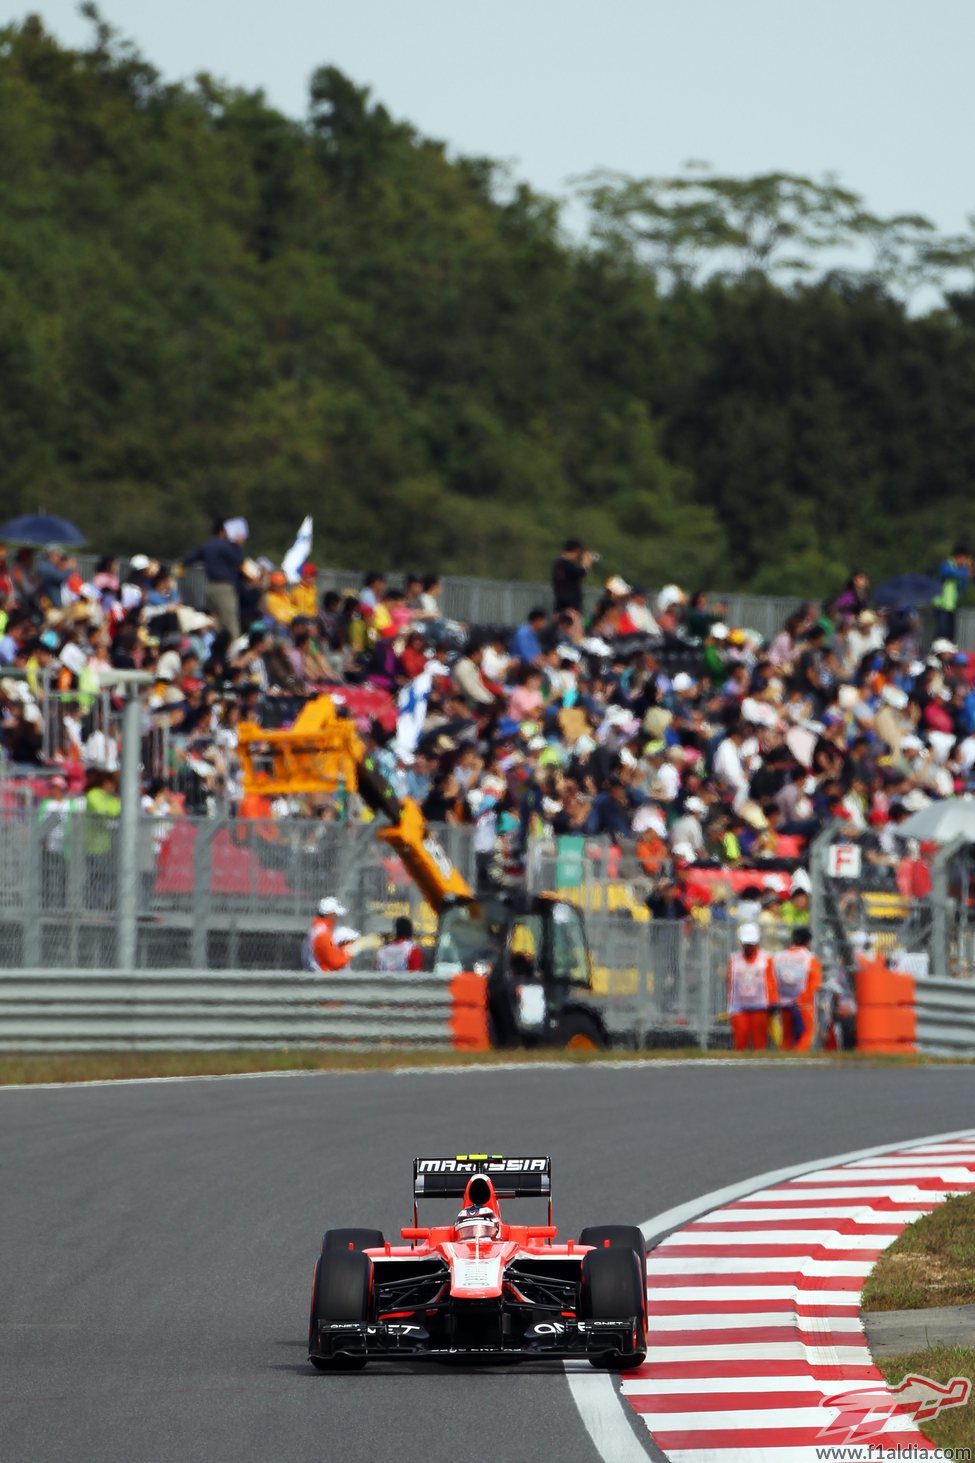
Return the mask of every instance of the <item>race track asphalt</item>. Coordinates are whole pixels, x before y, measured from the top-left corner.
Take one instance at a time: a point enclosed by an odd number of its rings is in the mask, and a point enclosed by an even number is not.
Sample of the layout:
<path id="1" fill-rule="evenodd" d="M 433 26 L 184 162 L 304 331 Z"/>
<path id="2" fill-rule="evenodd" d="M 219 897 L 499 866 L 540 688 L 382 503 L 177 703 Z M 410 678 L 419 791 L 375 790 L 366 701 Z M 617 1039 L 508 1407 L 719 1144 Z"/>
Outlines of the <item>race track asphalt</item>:
<path id="1" fill-rule="evenodd" d="M 418 1152 L 498 1151 L 552 1153 L 557 1221 L 567 1237 L 592 1222 L 640 1222 L 664 1209 L 749 1175 L 862 1147 L 923 1137 L 971 1123 L 973 1074 L 970 1068 L 875 1069 L 699 1065 L 485 1071 L 436 1074 L 309 1075 L 60 1090 L 0 1091 L 0 1457 L 7 1463 L 365 1463 L 598 1462 L 559 1368 L 378 1367 L 349 1375 L 317 1375 L 306 1364 L 305 1339 L 311 1270 L 324 1227 L 350 1224 L 380 1226 L 389 1236 L 410 1219 L 411 1159 Z"/>

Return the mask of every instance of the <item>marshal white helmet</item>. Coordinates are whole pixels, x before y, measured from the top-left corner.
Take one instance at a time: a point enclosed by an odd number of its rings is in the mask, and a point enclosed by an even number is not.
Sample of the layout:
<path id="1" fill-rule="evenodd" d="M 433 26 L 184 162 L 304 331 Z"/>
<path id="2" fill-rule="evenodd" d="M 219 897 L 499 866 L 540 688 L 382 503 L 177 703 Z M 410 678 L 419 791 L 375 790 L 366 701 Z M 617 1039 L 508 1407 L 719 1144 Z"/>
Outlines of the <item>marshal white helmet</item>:
<path id="1" fill-rule="evenodd" d="M 500 1222 L 496 1213 L 491 1208 L 472 1205 L 460 1211 L 455 1224 L 458 1239 L 462 1241 L 490 1241 L 498 1239 L 500 1234 Z"/>

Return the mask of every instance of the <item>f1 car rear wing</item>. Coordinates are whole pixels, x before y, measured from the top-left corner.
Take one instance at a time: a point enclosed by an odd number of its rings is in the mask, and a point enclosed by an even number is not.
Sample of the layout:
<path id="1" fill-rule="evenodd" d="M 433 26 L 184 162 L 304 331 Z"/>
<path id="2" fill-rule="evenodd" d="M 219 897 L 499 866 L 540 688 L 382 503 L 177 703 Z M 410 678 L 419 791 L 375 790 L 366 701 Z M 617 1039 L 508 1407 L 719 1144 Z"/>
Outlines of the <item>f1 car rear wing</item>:
<path id="1" fill-rule="evenodd" d="M 551 1158 L 547 1156 L 527 1157 L 507 1157 L 495 1154 L 463 1154 L 450 1158 L 415 1158 L 413 1167 L 414 1223 L 417 1223 L 417 1201 L 421 1198 L 462 1198 L 473 1175 L 483 1174 L 490 1179 L 498 1198 L 521 1198 L 534 1197 L 547 1199 L 550 1225 L 552 1216 Z"/>

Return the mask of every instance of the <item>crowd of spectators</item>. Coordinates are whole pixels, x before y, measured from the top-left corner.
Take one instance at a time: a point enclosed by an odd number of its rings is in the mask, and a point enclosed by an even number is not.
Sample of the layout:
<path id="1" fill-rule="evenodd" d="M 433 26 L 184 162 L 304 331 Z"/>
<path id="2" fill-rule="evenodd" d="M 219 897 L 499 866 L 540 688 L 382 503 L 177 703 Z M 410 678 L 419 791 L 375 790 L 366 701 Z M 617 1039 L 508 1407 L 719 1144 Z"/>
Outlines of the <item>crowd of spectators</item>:
<path id="1" fill-rule="evenodd" d="M 867 574 L 857 571 L 829 602 L 800 604 L 768 643 L 746 625 L 733 624 L 722 601 L 672 583 L 653 593 L 604 570 L 579 541 L 568 540 L 553 566 L 552 595 L 515 626 L 463 626 L 444 616 L 438 575 L 367 573 L 357 592 L 319 591 L 319 573 L 310 561 L 292 572 L 246 552 L 246 527 L 231 519 L 177 566 L 137 553 L 124 565 L 105 557 L 87 580 L 64 552 L 0 549 L 0 737 L 8 766 L 104 785 L 118 767 L 118 718 L 100 714 L 111 669 L 139 669 L 152 677 L 143 694 L 146 730 L 163 728 L 161 763 L 146 767 L 146 803 L 196 812 L 239 811 L 243 792 L 235 750 L 238 724 L 321 691 L 331 691 L 357 712 L 361 732 L 396 792 L 416 798 L 430 822 L 471 824 L 482 869 L 516 865 L 532 837 L 605 837 L 631 851 L 650 881 L 653 912 L 677 914 L 695 902 L 722 902 L 721 881 L 699 887 L 689 876 L 693 870 L 797 869 L 816 830 L 836 817 L 874 839 L 879 858 L 893 849 L 897 826 L 913 809 L 975 785 L 975 659 L 943 632 L 926 647 L 915 609 L 875 607 Z M 433 661 L 437 667 L 418 740 L 397 737 L 396 701 Z M 369 817 L 353 796 L 323 795 L 275 801 L 272 816 Z M 206 611 L 182 603 L 181 571 L 197 562 L 206 574 Z M 960 546 L 949 582 L 964 589 L 971 560 Z M 941 632 L 953 630 L 956 596 L 938 615 Z M 783 898 L 806 897 L 801 877 Z"/>

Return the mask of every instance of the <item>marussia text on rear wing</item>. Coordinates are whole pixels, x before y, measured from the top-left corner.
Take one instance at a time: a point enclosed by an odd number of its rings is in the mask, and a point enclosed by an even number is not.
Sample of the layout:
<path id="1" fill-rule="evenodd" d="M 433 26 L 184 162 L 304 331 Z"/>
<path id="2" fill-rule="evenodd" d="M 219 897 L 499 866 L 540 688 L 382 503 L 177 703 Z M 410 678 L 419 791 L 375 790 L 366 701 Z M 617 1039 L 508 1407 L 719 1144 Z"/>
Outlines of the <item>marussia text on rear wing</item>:
<path id="1" fill-rule="evenodd" d="M 464 1154 L 449 1158 L 414 1158 L 414 1198 L 462 1198 L 472 1175 L 483 1174 L 490 1179 L 498 1198 L 549 1198 L 551 1194 L 551 1159 L 547 1156 L 525 1157 L 508 1157 L 484 1154 Z"/>

